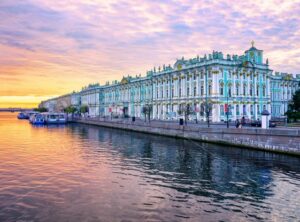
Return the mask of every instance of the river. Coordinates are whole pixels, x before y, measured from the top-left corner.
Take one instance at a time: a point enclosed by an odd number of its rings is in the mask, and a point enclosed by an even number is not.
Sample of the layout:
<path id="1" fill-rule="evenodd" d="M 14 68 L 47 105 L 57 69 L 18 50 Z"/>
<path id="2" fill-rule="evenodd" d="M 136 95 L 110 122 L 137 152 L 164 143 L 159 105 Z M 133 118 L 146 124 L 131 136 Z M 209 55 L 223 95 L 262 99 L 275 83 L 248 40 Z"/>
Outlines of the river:
<path id="1" fill-rule="evenodd" d="M 259 221 L 298 221 L 300 217 L 300 158 L 284 155 L 222 146 L 185 140 L 169 138 L 100 127 L 76 124 L 69 124 L 65 126 L 32 126 L 25 120 L 18 120 L 15 113 L 0 113 L 0 222 L 13 221 Z"/>

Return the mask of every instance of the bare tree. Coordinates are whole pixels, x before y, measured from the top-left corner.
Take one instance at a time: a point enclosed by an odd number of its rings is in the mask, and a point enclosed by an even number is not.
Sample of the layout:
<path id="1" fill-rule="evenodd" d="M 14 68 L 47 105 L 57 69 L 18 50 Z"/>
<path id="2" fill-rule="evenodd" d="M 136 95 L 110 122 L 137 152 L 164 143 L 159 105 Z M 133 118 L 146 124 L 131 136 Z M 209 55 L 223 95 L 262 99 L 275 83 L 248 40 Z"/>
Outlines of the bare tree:
<path id="1" fill-rule="evenodd" d="M 145 123 L 147 119 L 147 115 L 148 117 L 148 121 L 150 124 L 150 119 L 152 118 L 150 118 L 152 111 L 152 105 L 146 104 L 146 105 L 142 107 L 142 112 L 145 117 Z"/>
<path id="2" fill-rule="evenodd" d="M 184 117 L 185 125 L 187 125 L 187 121 L 190 115 L 195 114 L 195 111 L 193 110 L 191 105 L 189 104 L 182 104 L 179 108 L 178 113 L 179 115 L 183 115 Z"/>

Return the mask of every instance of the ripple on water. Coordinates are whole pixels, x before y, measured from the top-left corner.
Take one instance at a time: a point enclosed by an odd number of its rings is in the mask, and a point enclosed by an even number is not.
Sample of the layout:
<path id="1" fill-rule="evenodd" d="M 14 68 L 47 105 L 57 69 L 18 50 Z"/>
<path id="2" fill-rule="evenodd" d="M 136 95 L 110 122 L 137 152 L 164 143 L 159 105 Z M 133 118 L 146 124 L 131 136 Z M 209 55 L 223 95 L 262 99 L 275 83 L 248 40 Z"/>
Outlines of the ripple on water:
<path id="1" fill-rule="evenodd" d="M 300 196 L 300 159 L 282 155 L 268 155 L 263 152 L 235 149 L 213 145 L 147 135 L 104 128 L 72 124 L 62 127 L 33 127 L 26 121 L 19 121 L 13 116 L 0 114 L 0 221 L 194 221 L 296 221 L 300 216 L 300 199 L 295 197 Z"/>

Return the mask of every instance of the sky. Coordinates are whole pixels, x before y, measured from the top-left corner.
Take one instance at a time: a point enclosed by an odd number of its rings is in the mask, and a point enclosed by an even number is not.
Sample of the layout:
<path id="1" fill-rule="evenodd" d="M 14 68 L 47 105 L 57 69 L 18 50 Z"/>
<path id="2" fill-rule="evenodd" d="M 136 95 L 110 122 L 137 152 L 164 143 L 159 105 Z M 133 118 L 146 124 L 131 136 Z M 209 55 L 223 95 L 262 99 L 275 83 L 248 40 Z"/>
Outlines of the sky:
<path id="1" fill-rule="evenodd" d="M 264 59 L 269 58 L 270 68 L 276 71 L 300 74 L 300 0 L 262 0 L 258 1 L 192 0 L 137 0 L 133 1 L 111 0 L 0 0 L 0 107 L 34 107 L 42 100 L 74 91 L 78 91 L 84 86 L 90 83 L 98 83 L 103 84 L 107 81 L 119 80 L 126 75 L 145 75 L 146 71 L 164 64 L 174 64 L 177 59 L 182 57 L 189 58 L 210 53 L 214 50 L 221 51 L 225 54 L 237 54 L 242 55 L 251 46 L 250 42 L 254 40 L 256 48 L 264 50 Z"/>

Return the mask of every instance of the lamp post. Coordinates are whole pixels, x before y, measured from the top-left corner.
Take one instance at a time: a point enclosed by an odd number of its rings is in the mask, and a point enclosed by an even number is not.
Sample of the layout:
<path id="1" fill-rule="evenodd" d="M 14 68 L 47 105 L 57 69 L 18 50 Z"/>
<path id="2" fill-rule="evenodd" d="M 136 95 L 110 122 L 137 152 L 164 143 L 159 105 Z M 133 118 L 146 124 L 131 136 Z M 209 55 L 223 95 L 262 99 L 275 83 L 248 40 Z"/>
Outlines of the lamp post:
<path id="1" fill-rule="evenodd" d="M 208 129 L 210 126 L 209 115 L 210 109 L 209 111 L 208 98 L 208 77 L 207 66 L 205 66 L 205 80 L 206 88 L 205 86 L 206 94 L 206 103 L 205 107 L 206 117 Z"/>
<path id="2" fill-rule="evenodd" d="M 227 128 L 229 128 L 229 105 L 228 105 L 228 88 L 227 88 L 227 107 L 226 106 Z M 228 87 L 228 86 L 227 86 Z"/>

